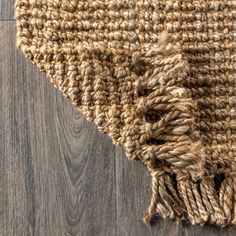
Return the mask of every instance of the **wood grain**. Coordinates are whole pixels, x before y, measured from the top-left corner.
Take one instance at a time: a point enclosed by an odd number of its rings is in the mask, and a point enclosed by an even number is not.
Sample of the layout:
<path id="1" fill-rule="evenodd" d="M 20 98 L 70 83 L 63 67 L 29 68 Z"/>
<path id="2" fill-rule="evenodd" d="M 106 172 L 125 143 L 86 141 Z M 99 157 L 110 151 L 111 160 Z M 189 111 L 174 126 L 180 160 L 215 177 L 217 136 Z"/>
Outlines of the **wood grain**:
<path id="1" fill-rule="evenodd" d="M 1 142 L 1 197 L 0 207 L 1 211 L 1 235 L 92 235 L 96 232 L 100 235 L 114 235 L 116 228 L 111 222 L 116 223 L 115 164 L 115 148 L 108 137 L 99 133 L 96 127 L 86 121 L 83 115 L 77 110 L 57 91 L 51 85 L 31 63 L 26 61 L 19 51 L 15 51 L 15 28 L 12 22 L 0 22 L 1 34 L 0 42 L 4 49 L 1 53 L 1 81 L 1 116 L 0 124 L 2 125 Z"/>
<path id="2" fill-rule="evenodd" d="M 3 20 L 5 21 L 9 21 L 14 20 L 14 0 L 0 0 L 0 20 L 3 21 Z"/>
<path id="3" fill-rule="evenodd" d="M 57 91 L 35 66 L 24 58 L 21 52 L 15 49 L 15 23 L 1 21 L 0 26 L 0 49 L 0 107 L 1 111 L 0 122 L 0 236 L 7 236 L 35 235 L 44 236 L 71 236 L 82 235 L 91 236 L 96 235 L 107 236 L 143 236 L 148 235 L 171 236 L 203 236 L 216 235 L 232 236 L 236 233 L 235 229 L 221 229 L 211 226 L 179 226 L 170 221 L 158 220 L 154 226 L 147 226 L 142 223 L 141 219 L 150 199 L 150 178 L 144 166 L 139 162 L 128 160 L 121 148 L 113 146 L 109 137 L 100 133 L 94 125 L 86 121 L 85 117 Z"/>

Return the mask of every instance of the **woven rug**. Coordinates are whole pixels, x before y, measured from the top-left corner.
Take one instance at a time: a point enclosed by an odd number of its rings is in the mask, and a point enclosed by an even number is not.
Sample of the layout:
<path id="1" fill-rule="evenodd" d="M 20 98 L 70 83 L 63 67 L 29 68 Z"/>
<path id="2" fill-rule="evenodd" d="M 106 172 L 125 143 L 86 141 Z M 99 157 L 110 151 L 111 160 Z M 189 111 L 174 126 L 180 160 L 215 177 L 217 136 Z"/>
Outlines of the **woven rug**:
<path id="1" fill-rule="evenodd" d="M 151 202 L 146 204 L 147 209 L 143 218 L 145 223 L 149 223 L 157 217 L 170 218 L 178 222 L 186 221 L 195 224 L 209 223 L 221 226 L 236 225 L 236 76 L 236 1 L 222 0 L 195 0 L 170 1 L 160 0 L 15 0 L 15 14 L 17 22 L 17 46 L 23 51 L 24 55 L 40 68 L 47 76 L 53 85 L 63 93 L 90 121 L 95 123 L 101 132 L 107 133 L 115 144 L 123 147 L 129 159 L 140 160 L 147 168 L 151 177 Z"/>

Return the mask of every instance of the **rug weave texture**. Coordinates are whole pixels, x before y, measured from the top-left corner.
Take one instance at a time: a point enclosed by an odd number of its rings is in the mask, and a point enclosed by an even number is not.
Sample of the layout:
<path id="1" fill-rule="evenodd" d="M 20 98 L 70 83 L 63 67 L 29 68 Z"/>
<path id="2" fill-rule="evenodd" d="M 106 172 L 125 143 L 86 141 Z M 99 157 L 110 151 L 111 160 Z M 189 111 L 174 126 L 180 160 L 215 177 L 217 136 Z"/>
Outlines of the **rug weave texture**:
<path id="1" fill-rule="evenodd" d="M 149 223 L 157 217 L 170 218 L 179 222 L 186 221 L 192 224 L 202 224 L 209 223 L 221 226 L 236 225 L 236 16 L 236 1 L 222 0 L 188 0 L 176 1 L 154 0 L 15 0 L 15 15 L 17 23 L 17 46 L 23 51 L 24 55 L 40 68 L 47 76 L 53 85 L 63 93 L 90 121 L 95 123 L 101 132 L 107 133 L 115 144 L 123 147 L 129 159 L 140 160 L 147 168 L 151 177 L 151 200 L 143 217 L 144 223 Z"/>

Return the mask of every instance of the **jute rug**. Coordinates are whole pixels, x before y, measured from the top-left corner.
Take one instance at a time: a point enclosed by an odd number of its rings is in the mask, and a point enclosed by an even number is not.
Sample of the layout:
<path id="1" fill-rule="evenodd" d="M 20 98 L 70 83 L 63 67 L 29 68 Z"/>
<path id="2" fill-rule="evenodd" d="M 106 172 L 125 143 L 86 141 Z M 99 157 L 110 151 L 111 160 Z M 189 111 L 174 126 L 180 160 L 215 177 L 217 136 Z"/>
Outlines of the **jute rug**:
<path id="1" fill-rule="evenodd" d="M 176 1 L 154 0 L 23 0 L 17 0 L 15 5 L 17 25 L 17 45 L 30 60 L 46 73 L 52 84 L 62 92 L 89 120 L 97 125 L 100 131 L 108 134 L 116 145 L 122 146 L 130 159 L 138 160 L 144 163 L 150 173 L 152 194 L 150 203 L 144 216 L 144 222 L 149 223 L 157 216 L 174 219 L 178 222 L 187 221 L 196 224 L 210 223 L 221 226 L 236 225 L 236 76 L 236 0 L 230 0 L 188 0 Z"/>

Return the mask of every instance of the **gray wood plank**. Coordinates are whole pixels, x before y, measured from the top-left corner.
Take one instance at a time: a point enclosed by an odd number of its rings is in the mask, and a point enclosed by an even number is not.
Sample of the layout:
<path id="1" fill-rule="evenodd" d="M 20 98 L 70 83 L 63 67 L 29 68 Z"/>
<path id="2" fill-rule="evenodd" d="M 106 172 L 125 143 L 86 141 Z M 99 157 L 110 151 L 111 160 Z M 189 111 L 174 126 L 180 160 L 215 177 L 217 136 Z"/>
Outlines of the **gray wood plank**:
<path id="1" fill-rule="evenodd" d="M 22 78 L 24 74 L 24 67 L 23 63 L 18 63 L 16 59 L 16 53 L 14 49 L 14 44 L 13 40 L 15 31 L 10 23 L 6 23 L 0 22 L 0 29 L 1 33 L 0 40 L 0 44 L 2 48 L 0 54 L 1 102 L 1 119 L 0 123 L 4 125 L 1 134 L 2 138 L 1 143 L 1 150 L 3 150 L 0 155 L 1 159 L 1 165 L 4 164 L 4 178 L 1 178 L 1 189 L 4 189 L 4 196 L 6 193 L 6 200 L 0 202 L 2 211 L 5 213 L 1 215 L 1 222 L 6 221 L 1 227 L 2 235 L 16 235 L 16 231 L 20 235 L 22 235 L 29 232 L 29 224 L 25 224 L 28 220 L 28 213 L 31 213 L 27 209 L 30 205 L 30 199 L 28 202 L 27 197 L 28 180 L 27 182 L 25 178 L 26 168 L 25 162 L 28 158 L 28 150 L 26 153 L 26 148 L 28 144 L 26 139 L 27 137 L 28 128 L 24 118 L 24 113 L 22 104 L 23 100 L 19 99 L 22 87 L 21 85 L 22 81 L 18 80 L 19 86 L 17 85 L 17 81 L 14 77 L 14 74 Z M 16 67 L 22 67 L 21 71 Z"/>
<path id="2" fill-rule="evenodd" d="M 0 22 L 1 35 L 0 42 L 3 49 L 0 57 L 1 97 L 0 106 L 2 110 L 0 118 L 0 123 L 2 128 L 0 150 L 1 165 L 0 182 L 1 195 L 0 200 L 1 217 L 0 222 L 0 235 L 95 235 L 115 235 L 116 225 L 115 164 L 115 148 L 108 137 L 99 133 L 95 125 L 88 123 L 78 110 L 63 97 L 60 92 L 55 90 L 47 79 L 31 63 L 26 61 L 20 52 L 15 50 L 15 25 L 11 22 Z"/>
<path id="3" fill-rule="evenodd" d="M 16 1 L 12 0 L 0 0 L 0 21 L 7 21 L 14 20 L 14 2 Z"/>

